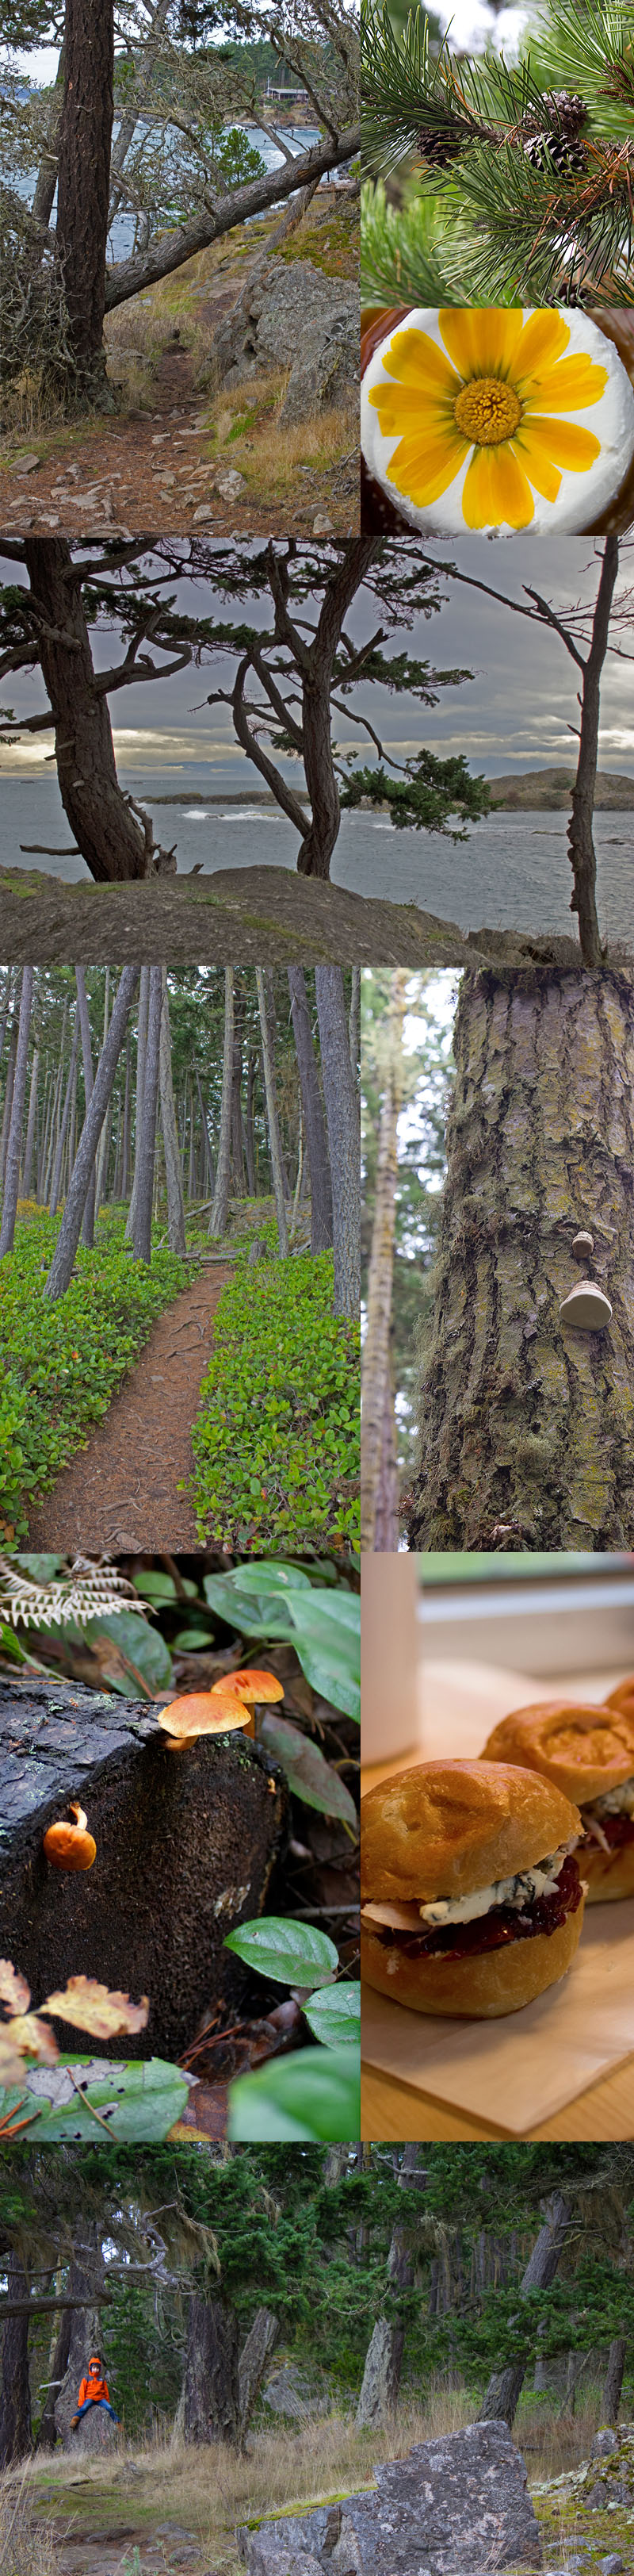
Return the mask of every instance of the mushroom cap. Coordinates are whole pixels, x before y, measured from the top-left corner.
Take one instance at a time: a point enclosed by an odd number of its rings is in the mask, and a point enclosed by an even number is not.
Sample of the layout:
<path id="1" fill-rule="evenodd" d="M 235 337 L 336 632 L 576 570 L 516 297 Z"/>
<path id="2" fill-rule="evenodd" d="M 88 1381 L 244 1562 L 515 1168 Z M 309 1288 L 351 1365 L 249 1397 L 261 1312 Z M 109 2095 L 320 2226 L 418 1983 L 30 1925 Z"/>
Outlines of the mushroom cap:
<path id="1" fill-rule="evenodd" d="M 252 1733 L 252 1722 L 243 1701 L 236 1693 L 230 1694 L 216 1688 L 213 1692 L 189 1693 L 178 1698 L 157 1714 L 157 1722 L 171 1740 L 185 1743 L 195 1741 L 199 1736 L 224 1734 L 234 1729 Z"/>
<path id="2" fill-rule="evenodd" d="M 87 1829 L 87 1819 L 83 1810 L 78 1804 L 70 1804 L 70 1814 L 77 1820 L 73 1823 L 63 1820 L 55 1821 L 47 1830 L 43 1840 L 43 1847 L 47 1860 L 52 1867 L 68 1871 L 85 1871 L 91 1868 L 96 1858 L 96 1842 L 93 1836 Z"/>
<path id="3" fill-rule="evenodd" d="M 220 1682 L 213 1685 L 212 1696 L 234 1692 L 242 1701 L 257 1704 L 273 1703 L 284 1698 L 283 1686 L 272 1672 L 254 1668 L 243 1668 L 230 1674 Z"/>
<path id="4" fill-rule="evenodd" d="M 594 1281 L 582 1279 L 571 1291 L 560 1306 L 560 1316 L 565 1323 L 586 1330 L 603 1330 L 610 1320 L 612 1313 L 612 1304 Z"/>

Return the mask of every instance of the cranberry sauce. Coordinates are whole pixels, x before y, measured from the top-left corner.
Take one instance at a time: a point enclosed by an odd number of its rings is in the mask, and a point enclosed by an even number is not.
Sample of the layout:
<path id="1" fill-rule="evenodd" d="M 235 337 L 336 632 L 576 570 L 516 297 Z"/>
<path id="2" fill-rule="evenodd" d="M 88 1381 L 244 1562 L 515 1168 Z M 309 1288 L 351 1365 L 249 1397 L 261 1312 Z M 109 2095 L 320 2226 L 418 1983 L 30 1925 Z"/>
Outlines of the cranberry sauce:
<path id="1" fill-rule="evenodd" d="M 576 1859 L 568 1856 L 559 1874 L 557 1889 L 550 1894 L 540 1896 L 523 1913 L 508 1905 L 496 1906 L 485 1916 L 464 1924 L 430 1927 L 419 1935 L 373 1924 L 373 1934 L 386 1946 L 396 1946 L 407 1956 L 413 1958 L 435 1957 L 453 1959 L 484 1953 L 540 1933 L 550 1934 L 562 1925 L 568 1915 L 576 1911 L 581 1899 L 581 1884 Z"/>
<path id="2" fill-rule="evenodd" d="M 603 1816 L 600 1820 L 601 1828 L 607 1842 L 613 1849 L 634 1839 L 634 1818 L 622 1812 Z M 580 1853 L 595 1854 L 601 1847 L 592 1833 L 588 1831 L 579 1847 Z"/>

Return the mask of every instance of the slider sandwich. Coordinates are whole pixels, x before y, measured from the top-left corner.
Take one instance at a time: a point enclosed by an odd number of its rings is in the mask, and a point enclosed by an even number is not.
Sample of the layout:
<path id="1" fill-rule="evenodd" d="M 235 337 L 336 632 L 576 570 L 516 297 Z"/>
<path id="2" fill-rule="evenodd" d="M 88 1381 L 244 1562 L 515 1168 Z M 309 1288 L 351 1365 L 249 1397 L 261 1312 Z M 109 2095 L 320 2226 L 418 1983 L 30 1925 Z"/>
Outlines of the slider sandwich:
<path id="1" fill-rule="evenodd" d="M 408 2007 L 435 2015 L 495 2017 L 517 2010 L 562 1978 L 572 1961 L 581 1933 L 585 1892 L 575 1857 L 582 1826 L 576 1806 L 552 1783 L 532 1771 L 496 1761 L 430 1760 L 378 1784 L 362 1801 L 361 1868 L 361 1969 L 369 1984 Z"/>
<path id="2" fill-rule="evenodd" d="M 584 1839 L 577 1856 L 587 1888 L 589 1904 L 634 1895 L 634 1690 L 631 1682 L 619 1686 L 605 1706 L 576 1704 L 557 1699 L 513 1712 L 495 1728 L 483 1750 L 484 1762 L 522 1763 L 580 1806 Z"/>

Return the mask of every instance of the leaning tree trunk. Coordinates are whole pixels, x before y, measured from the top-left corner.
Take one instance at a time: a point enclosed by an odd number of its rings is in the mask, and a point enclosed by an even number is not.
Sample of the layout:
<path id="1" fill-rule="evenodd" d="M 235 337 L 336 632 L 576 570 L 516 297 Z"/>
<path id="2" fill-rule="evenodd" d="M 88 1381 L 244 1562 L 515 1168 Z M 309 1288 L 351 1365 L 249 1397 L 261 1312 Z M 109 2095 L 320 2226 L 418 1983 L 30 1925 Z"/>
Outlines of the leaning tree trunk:
<path id="1" fill-rule="evenodd" d="M 634 1514 L 634 1278 L 631 1255 L 634 1185 L 634 988 L 625 975 L 502 974 L 486 970 L 463 981 L 455 1032 L 457 1078 L 448 1131 L 448 1163 L 435 1282 L 435 1317 L 421 1387 L 421 1448 L 408 1522 L 410 1547 L 417 1549 L 610 1549 L 630 1547 Z M 600 1332 L 572 1329 L 558 1310 L 580 1275 L 571 1247 L 578 1228 L 595 1238 L 589 1268 L 614 1305 L 609 1328 Z"/>
<path id="2" fill-rule="evenodd" d="M 190 2300 L 184 2391 L 183 2429 L 186 2442 L 227 2443 L 234 2447 L 239 2443 L 240 2433 L 238 2326 L 236 2314 L 220 2297 L 207 2303 L 195 2296 Z"/>
<path id="3" fill-rule="evenodd" d="M 610 616 L 619 563 L 619 538 L 613 534 L 606 536 L 592 629 L 590 648 L 583 665 L 578 760 L 568 832 L 569 854 L 573 875 L 573 888 L 570 909 L 577 913 L 582 956 L 586 966 L 601 968 L 603 957 L 596 906 L 596 858 L 593 839 L 593 821 L 599 737 L 601 675 L 608 647 Z"/>
<path id="4" fill-rule="evenodd" d="M 138 820 L 118 782 L 107 698 L 95 677 L 88 630 L 79 586 L 73 575 L 70 544 L 65 539 L 28 537 L 23 551 L 33 600 L 38 610 L 38 652 L 54 724 L 57 773 L 63 807 L 82 855 L 95 881 L 104 882 L 147 878 L 159 853 L 156 849 L 148 817 Z"/>
<path id="5" fill-rule="evenodd" d="M 298 965 L 287 969 L 294 1040 L 299 1074 L 310 1174 L 311 1198 L 311 1253 L 316 1254 L 333 1246 L 332 1195 L 327 1136 L 316 1057 L 313 1043 L 304 968 Z"/>
<path id="6" fill-rule="evenodd" d="M 110 165 L 113 113 L 114 39 L 114 0 L 66 0 L 64 50 L 64 96 L 59 130 L 57 240 L 62 265 L 72 353 L 67 382 L 67 403 L 69 410 L 108 398 L 103 330 L 105 303 Z"/>
<path id="7" fill-rule="evenodd" d="M 610 2424 L 617 2424 L 618 2420 L 627 2349 L 627 2336 L 623 2333 L 612 2340 L 609 2350 L 603 2396 L 603 2409 L 606 2421 Z"/>
<path id="8" fill-rule="evenodd" d="M 21 2314 L 8 2318 L 3 2330 L 0 2396 L 0 2470 L 27 2456 L 32 2446 L 28 2348 L 29 2314 Z M 28 2297 L 28 2282 L 22 2266 L 17 2259 L 11 2259 L 8 2268 L 8 2296 L 17 2298 Z"/>
<path id="9" fill-rule="evenodd" d="M 33 966 L 24 966 L 22 972 L 21 995 L 13 1097 L 8 1141 L 0 1234 L 0 1258 L 13 1249 L 19 1187 L 23 1123 L 34 977 Z"/>
<path id="10" fill-rule="evenodd" d="M 386 1433 L 393 1469 L 395 1461 L 395 1442 L 389 1438 L 389 1413 L 393 1411 L 391 1352 L 391 1327 L 397 1179 L 398 1124 L 403 1094 L 403 1029 L 407 976 L 405 970 L 395 969 L 390 979 L 390 993 L 384 1036 L 384 1071 L 378 1143 L 374 1214 L 368 1278 L 366 1330 L 362 1370 L 362 1426 L 361 1547 L 374 1553 L 378 1545 L 378 1520 L 384 1518 L 386 1466 Z"/>
<path id="11" fill-rule="evenodd" d="M 268 2307 L 262 2306 L 257 2310 L 239 2357 L 238 2382 L 240 2426 L 240 2439 L 244 2440 L 269 2358 L 279 2337 L 281 2321 Z"/>
<path id="12" fill-rule="evenodd" d="M 561 2193 L 555 2193 L 546 2207 L 546 2217 L 538 2235 L 519 2287 L 519 2298 L 549 2287 L 554 2279 L 570 2230 L 572 2215 L 570 2206 Z M 527 2367 L 526 2357 L 519 2359 L 502 2370 L 491 2374 L 478 2420 L 504 2421 L 512 2427 Z"/>
<path id="13" fill-rule="evenodd" d="M 107 1037 L 101 1054 L 67 1195 L 64 1213 L 53 1260 L 44 1287 L 44 1296 L 52 1302 L 64 1293 L 69 1285 L 78 1244 L 85 1204 L 100 1134 L 109 1104 L 119 1056 L 125 1036 L 130 1007 L 139 978 L 139 967 L 126 966 L 122 969 Z"/>
<path id="14" fill-rule="evenodd" d="M 360 1158 L 358 1116 L 349 1052 L 349 1040 L 342 969 L 329 964 L 315 967 L 315 980 L 332 1189 L 334 1255 L 334 1312 L 358 1319 L 360 1307 Z"/>

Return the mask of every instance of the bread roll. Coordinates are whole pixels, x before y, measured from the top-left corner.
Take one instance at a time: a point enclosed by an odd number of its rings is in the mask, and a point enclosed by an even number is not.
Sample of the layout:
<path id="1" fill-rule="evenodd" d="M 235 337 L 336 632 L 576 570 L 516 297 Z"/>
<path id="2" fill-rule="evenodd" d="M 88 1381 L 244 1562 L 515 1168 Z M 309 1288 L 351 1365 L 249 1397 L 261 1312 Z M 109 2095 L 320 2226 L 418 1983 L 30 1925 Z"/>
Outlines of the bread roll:
<path id="1" fill-rule="evenodd" d="M 375 1786 L 363 1799 L 361 1811 L 361 1890 L 366 1899 L 427 1902 L 441 1897 L 454 1899 L 527 1869 L 582 1831 L 578 1812 L 558 1788 L 530 1769 L 520 1769 L 498 1762 L 434 1759 L 409 1769 Z"/>
<path id="2" fill-rule="evenodd" d="M 412 1958 L 399 1942 L 384 1943 L 361 1923 L 361 1974 L 370 1985 L 403 2005 L 434 2016 L 493 2018 L 517 2011 L 563 1977 L 571 1964 L 580 1938 L 584 1910 L 583 1895 L 578 1905 L 552 1933 L 539 1933 L 495 1950 L 458 1959 Z"/>
<path id="3" fill-rule="evenodd" d="M 594 1833 L 591 1811 L 595 1802 L 634 1777 L 634 1679 L 620 1685 L 604 1705 L 584 1705 L 556 1699 L 512 1712 L 494 1729 L 483 1750 L 483 1761 L 515 1762 L 530 1766 L 580 1804 L 585 1838 L 578 1856 L 589 1904 L 617 1900 L 634 1894 L 634 1820 L 625 1815 L 597 1819 L 606 1839 L 614 1836 L 613 1846 L 606 1852 Z"/>

